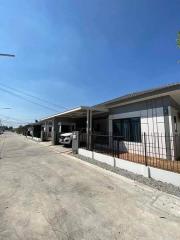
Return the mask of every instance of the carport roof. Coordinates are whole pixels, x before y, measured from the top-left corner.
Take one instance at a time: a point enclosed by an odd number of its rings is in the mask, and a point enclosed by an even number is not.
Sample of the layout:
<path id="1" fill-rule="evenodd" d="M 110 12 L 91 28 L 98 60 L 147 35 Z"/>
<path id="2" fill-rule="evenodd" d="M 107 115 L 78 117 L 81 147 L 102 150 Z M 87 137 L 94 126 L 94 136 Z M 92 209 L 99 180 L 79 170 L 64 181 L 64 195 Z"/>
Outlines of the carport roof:
<path id="1" fill-rule="evenodd" d="M 81 106 L 79 107 L 65 111 L 65 112 L 58 113 L 54 115 L 46 117 L 46 118 L 41 119 L 41 121 L 48 120 L 50 120 L 56 117 L 71 117 L 76 115 L 79 114 L 86 112 L 89 108 L 90 107 L 85 106 Z"/>
<path id="2" fill-rule="evenodd" d="M 87 114 L 87 110 L 92 110 L 94 112 L 107 112 L 104 108 L 103 110 L 101 109 L 85 106 L 81 106 L 76 108 L 75 108 L 67 111 L 56 114 L 42 119 L 39 121 L 52 120 L 54 118 L 62 118 L 60 117 L 65 118 L 78 118 L 85 117 Z"/>

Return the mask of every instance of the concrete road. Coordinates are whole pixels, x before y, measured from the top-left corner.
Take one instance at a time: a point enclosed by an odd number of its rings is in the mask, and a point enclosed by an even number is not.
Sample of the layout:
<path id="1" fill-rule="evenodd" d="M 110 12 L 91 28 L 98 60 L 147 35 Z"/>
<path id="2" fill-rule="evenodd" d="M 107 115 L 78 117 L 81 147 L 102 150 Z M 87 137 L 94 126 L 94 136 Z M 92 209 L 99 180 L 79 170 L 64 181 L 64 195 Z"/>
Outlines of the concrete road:
<path id="1" fill-rule="evenodd" d="M 39 239 L 54 240 L 60 239 L 65 240 L 114 240 L 122 239 L 129 240 L 133 239 L 160 240 L 173 240 L 180 239 L 180 200 L 177 198 L 132 181 L 81 161 L 65 155 L 56 153 L 52 147 L 31 141 L 15 134 L 7 133 L 0 137 L 0 147 L 2 151 L 2 157 L 0 160 L 0 240 L 26 240 Z"/>

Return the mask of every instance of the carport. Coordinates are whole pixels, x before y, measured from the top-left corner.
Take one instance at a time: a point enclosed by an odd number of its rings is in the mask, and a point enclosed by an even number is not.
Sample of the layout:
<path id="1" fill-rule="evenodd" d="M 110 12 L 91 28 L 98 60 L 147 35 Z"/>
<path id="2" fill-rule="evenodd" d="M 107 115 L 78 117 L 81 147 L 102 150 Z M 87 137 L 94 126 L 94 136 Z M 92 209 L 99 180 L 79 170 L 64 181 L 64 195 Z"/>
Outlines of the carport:
<path id="1" fill-rule="evenodd" d="M 40 138 L 41 134 L 41 122 L 37 122 L 32 124 L 33 132 L 33 137 Z"/>
<path id="2" fill-rule="evenodd" d="M 98 122 L 100 128 L 101 126 L 101 121 L 106 120 L 108 117 L 108 110 L 106 109 L 89 107 L 85 106 L 80 106 L 80 107 L 50 116 L 41 120 L 42 123 L 43 121 L 44 126 L 46 126 L 51 122 L 52 123 L 51 136 L 51 140 L 53 145 L 54 145 L 58 144 L 59 130 L 59 123 L 64 121 L 70 123 L 75 122 L 76 124 L 76 128 L 75 130 L 79 131 L 82 129 L 86 129 L 87 137 L 88 139 L 90 135 L 93 131 L 93 121 L 96 122 L 100 121 Z M 45 128 L 41 130 L 47 131 L 47 127 Z M 108 127 L 108 120 L 107 122 L 107 129 Z"/>
<path id="3" fill-rule="evenodd" d="M 24 126 L 23 129 L 23 134 L 27 136 L 35 137 L 36 138 L 40 138 L 41 132 L 41 122 L 36 122 L 34 123 L 30 123 Z"/>

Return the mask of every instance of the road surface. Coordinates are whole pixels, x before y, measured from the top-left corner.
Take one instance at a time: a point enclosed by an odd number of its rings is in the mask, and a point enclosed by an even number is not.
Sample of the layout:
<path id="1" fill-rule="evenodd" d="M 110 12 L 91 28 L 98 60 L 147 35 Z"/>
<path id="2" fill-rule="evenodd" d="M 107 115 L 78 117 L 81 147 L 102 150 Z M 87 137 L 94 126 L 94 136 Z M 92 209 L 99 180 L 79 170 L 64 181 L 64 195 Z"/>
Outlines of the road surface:
<path id="1" fill-rule="evenodd" d="M 139 183 L 130 180 L 76 159 L 67 155 L 55 152 L 55 148 L 26 139 L 25 137 L 10 133 L 6 133 L 0 136 L 0 147 L 1 151 L 0 168 L 0 240 L 9 240 L 58 240 L 114 240 L 123 239 L 128 240 L 135 239 L 139 240 L 143 239 L 148 240 L 180 240 L 180 199 L 150 188 Z"/>

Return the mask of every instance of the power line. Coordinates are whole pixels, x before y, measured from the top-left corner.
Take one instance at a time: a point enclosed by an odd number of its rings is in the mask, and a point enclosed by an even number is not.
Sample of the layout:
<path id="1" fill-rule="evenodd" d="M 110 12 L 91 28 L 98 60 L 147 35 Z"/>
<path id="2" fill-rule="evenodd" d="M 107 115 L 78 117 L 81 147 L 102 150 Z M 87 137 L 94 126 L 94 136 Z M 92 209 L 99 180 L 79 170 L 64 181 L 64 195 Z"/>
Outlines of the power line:
<path id="1" fill-rule="evenodd" d="M 2 123 L 3 122 L 7 123 L 6 122 L 8 123 L 20 125 L 25 125 L 29 123 L 21 122 L 20 122 L 13 120 L 2 119 Z M 3 123 L 3 125 L 4 125 L 4 124 Z"/>
<path id="2" fill-rule="evenodd" d="M 45 105 L 38 103 L 26 98 L 25 97 L 13 92 L 12 90 L 8 90 L 4 88 L 0 87 L 0 91 L 6 92 L 10 94 L 11 95 L 13 95 L 19 98 L 31 103 L 39 106 L 50 110 L 53 111 L 59 111 L 57 109 L 49 107 Z"/>
<path id="3" fill-rule="evenodd" d="M 0 107 L 0 109 L 7 110 L 11 109 L 11 107 Z"/>
<path id="4" fill-rule="evenodd" d="M 57 104 L 53 103 L 41 98 L 34 95 L 30 94 L 25 91 L 12 87 L 6 85 L 0 82 L 0 85 L 8 89 L 10 89 L 14 91 L 18 92 L 26 96 L 37 99 L 38 101 L 45 102 L 50 105 L 54 105 L 56 107 L 61 108 L 66 110 L 69 108 L 62 106 L 61 106 Z"/>
<path id="5" fill-rule="evenodd" d="M 0 114 L 0 116 L 5 117 L 3 118 L 9 119 L 13 121 L 17 121 L 23 123 L 30 123 L 27 121 L 22 121 L 21 119 L 15 118 L 2 114 Z"/>

